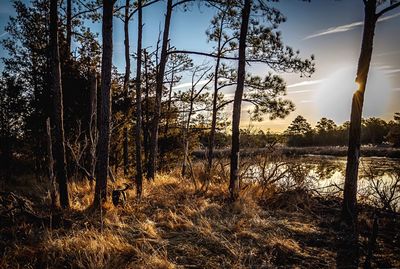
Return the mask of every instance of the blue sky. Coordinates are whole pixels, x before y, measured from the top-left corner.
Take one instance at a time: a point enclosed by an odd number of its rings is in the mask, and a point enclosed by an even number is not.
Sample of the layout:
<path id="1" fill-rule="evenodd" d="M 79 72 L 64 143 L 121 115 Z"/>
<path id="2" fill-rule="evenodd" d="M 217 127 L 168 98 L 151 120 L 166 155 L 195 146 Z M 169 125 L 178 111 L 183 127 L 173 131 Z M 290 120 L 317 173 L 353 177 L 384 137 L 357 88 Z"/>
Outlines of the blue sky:
<path id="1" fill-rule="evenodd" d="M 300 114 L 306 117 L 314 125 L 319 118 L 326 116 L 340 123 L 349 118 L 351 96 L 355 88 L 354 82 L 355 70 L 360 50 L 362 31 L 363 9 L 362 0 L 344 0 L 340 1 L 328 0 L 316 0 L 309 3 L 292 0 L 283 0 L 274 4 L 287 18 L 287 22 L 282 24 L 279 28 L 286 44 L 300 50 L 302 56 L 307 57 L 314 53 L 316 60 L 316 73 L 310 78 L 301 78 L 296 74 L 281 74 L 285 79 L 287 83 L 288 98 L 296 104 L 296 111 L 283 120 L 256 122 L 249 122 L 247 113 L 248 105 L 244 105 L 242 116 L 242 126 L 253 125 L 257 128 L 268 129 L 279 131 L 284 130 L 293 118 Z M 390 13 L 386 14 L 384 19 L 378 23 L 376 31 L 370 77 L 368 81 L 364 117 L 376 116 L 391 120 L 393 113 L 400 110 L 400 7 Z M 205 32 L 209 26 L 210 20 L 214 14 L 214 10 L 194 5 L 186 13 L 178 9 L 173 15 L 170 35 L 171 39 L 171 45 L 179 49 L 203 51 L 211 51 L 211 45 L 206 42 Z M 163 28 L 164 15 L 166 3 L 162 1 L 144 10 L 144 47 L 155 46 L 159 30 Z M 123 25 L 117 17 L 114 21 L 114 65 L 122 72 L 124 67 L 123 42 Z M 0 0 L 0 39 L 8 36 L 3 30 L 9 16 L 13 14 L 11 1 Z M 135 16 L 130 24 L 131 30 L 131 46 L 132 54 L 136 49 L 136 34 L 137 22 Z M 271 71 L 264 65 L 255 65 L 248 68 L 250 72 L 261 75 Z M 208 62 L 212 64 L 214 60 L 196 56 L 194 58 L 196 63 Z M 90 25 L 93 31 L 100 32 L 101 24 Z M 227 95 L 232 94 L 234 88 L 226 90 Z M 122 4 L 126 0 L 117 0 L 117 5 Z M 188 82 L 188 78 L 184 77 L 182 83 Z M 4 52 L 0 48 L 0 55 L 4 56 Z M 131 65 L 135 66 L 133 58 Z"/>

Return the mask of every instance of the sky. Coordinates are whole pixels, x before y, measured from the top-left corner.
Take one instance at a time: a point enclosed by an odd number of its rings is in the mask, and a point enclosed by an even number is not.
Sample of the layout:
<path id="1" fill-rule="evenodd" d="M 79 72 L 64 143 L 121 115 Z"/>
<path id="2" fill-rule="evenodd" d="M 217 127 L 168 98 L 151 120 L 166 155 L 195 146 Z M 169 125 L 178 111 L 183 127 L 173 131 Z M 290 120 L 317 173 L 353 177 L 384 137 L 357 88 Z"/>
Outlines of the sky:
<path id="1" fill-rule="evenodd" d="M 290 0 L 282 0 L 274 5 L 286 16 L 287 21 L 279 26 L 285 44 L 299 50 L 302 57 L 309 58 L 311 54 L 315 55 L 316 72 L 309 78 L 301 77 L 297 74 L 279 73 L 287 82 L 287 98 L 294 102 L 297 109 L 284 119 L 270 121 L 266 119 L 261 122 L 250 122 L 247 111 L 250 105 L 243 103 L 241 126 L 274 131 L 283 131 L 297 115 L 303 115 L 313 126 L 321 117 L 329 117 L 339 124 L 349 119 L 352 93 L 357 89 L 354 82 L 361 43 L 363 20 L 363 0 L 316 0 L 309 2 Z M 363 117 L 380 117 L 386 120 L 392 119 L 395 111 L 400 113 L 400 7 L 384 15 L 377 25 L 374 42 L 374 48 L 370 73 L 367 86 Z M 170 44 L 178 49 L 211 52 L 213 44 L 207 43 L 205 32 L 215 11 L 206 7 L 195 4 L 188 11 L 178 10 L 174 11 L 171 24 Z M 163 25 L 166 3 L 162 1 L 144 9 L 143 47 L 150 47 L 154 49 L 159 32 Z M 113 39 L 114 43 L 113 63 L 122 73 L 124 69 L 123 25 L 120 19 L 115 18 Z M 10 16 L 14 15 L 11 1 L 0 0 L 0 39 L 8 37 L 4 27 Z M 135 16 L 130 24 L 130 40 L 132 53 L 136 51 L 136 38 L 137 20 Z M 257 64 L 247 67 L 249 72 L 260 76 L 272 71 L 266 65 Z M 213 60 L 198 56 L 194 56 L 195 63 L 203 63 L 214 64 Z M 182 91 L 190 80 L 188 73 L 176 88 Z M 101 24 L 90 24 L 92 31 L 101 32 Z M 225 89 L 226 97 L 232 97 L 235 87 Z M 117 0 L 116 5 L 122 5 L 126 0 Z M 5 56 L 5 52 L 0 47 L 0 56 Z M 133 58 L 131 66 L 135 66 Z M 227 111 L 229 117 L 230 106 Z M 0 71 L 3 66 L 0 62 Z"/>

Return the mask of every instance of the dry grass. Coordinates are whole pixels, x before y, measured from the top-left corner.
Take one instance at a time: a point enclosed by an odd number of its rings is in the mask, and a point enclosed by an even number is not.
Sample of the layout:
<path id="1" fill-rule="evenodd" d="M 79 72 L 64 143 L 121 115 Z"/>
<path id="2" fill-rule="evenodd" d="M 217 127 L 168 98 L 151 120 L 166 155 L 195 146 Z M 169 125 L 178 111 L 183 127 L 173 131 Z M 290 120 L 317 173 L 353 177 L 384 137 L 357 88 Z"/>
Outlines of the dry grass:
<path id="1" fill-rule="evenodd" d="M 235 268 L 318 267 L 333 267 L 335 263 L 336 251 L 330 239 L 335 238 L 335 232 L 320 226 L 321 220 L 310 213 L 301 211 L 299 205 L 292 212 L 286 207 L 268 207 L 258 197 L 259 190 L 255 187 L 249 187 L 237 203 L 229 203 L 225 200 L 227 185 L 211 185 L 208 193 L 204 195 L 197 195 L 192 185 L 171 175 L 161 175 L 153 182 L 145 182 L 144 196 L 140 202 L 135 199 L 135 190 L 128 190 L 129 202 L 124 208 L 120 207 L 116 208 L 109 202 L 105 203 L 101 217 L 99 212 L 93 212 L 90 208 L 93 190 L 89 183 L 77 183 L 71 184 L 72 209 L 64 217 L 72 221 L 72 227 L 53 229 L 22 223 L 0 233 L 2 239 L 7 239 L 7 245 L 1 258 L 0 268 L 166 268 Z M 400 266 L 399 254 L 391 253 L 394 266 Z M 325 244 L 318 245 L 318 239 L 326 240 Z M 123 183 L 121 179 L 116 185 Z M 278 198 L 273 201 L 278 204 Z"/>

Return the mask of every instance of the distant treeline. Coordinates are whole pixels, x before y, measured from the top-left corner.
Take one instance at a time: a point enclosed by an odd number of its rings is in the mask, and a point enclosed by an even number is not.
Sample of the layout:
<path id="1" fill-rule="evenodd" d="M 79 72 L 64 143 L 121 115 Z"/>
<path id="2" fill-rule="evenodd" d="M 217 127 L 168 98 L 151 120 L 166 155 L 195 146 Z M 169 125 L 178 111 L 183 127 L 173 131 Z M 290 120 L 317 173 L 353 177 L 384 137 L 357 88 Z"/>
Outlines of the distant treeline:
<path id="1" fill-rule="evenodd" d="M 269 131 L 257 130 L 253 130 L 250 128 L 240 130 L 241 138 L 240 144 L 244 148 L 263 148 L 277 144 L 281 144 L 293 147 L 330 146 L 347 146 L 348 142 L 349 126 L 349 121 L 338 126 L 332 119 L 321 118 L 313 129 L 304 117 L 299 115 L 292 122 L 286 130 L 280 134 L 273 133 Z M 395 113 L 393 120 L 387 121 L 379 118 L 373 117 L 362 120 L 361 141 L 362 145 L 380 145 L 384 144 L 388 146 L 400 147 L 400 113 Z M 230 146 L 230 136 L 224 133 L 217 133 L 216 140 L 216 144 L 217 148 L 225 148 Z M 207 136 L 200 135 L 200 146 L 207 146 Z"/>
<path id="2" fill-rule="evenodd" d="M 299 115 L 292 122 L 285 132 L 286 142 L 288 146 L 344 146 L 348 144 L 349 122 L 346 122 L 341 125 L 337 125 L 332 119 L 322 118 L 317 123 L 314 129 L 312 128 L 305 118 Z M 395 113 L 394 119 L 387 122 L 384 120 L 379 118 L 373 117 L 362 120 L 361 133 L 361 144 L 366 145 L 380 145 L 385 143 L 396 147 L 400 147 L 400 113 Z"/>

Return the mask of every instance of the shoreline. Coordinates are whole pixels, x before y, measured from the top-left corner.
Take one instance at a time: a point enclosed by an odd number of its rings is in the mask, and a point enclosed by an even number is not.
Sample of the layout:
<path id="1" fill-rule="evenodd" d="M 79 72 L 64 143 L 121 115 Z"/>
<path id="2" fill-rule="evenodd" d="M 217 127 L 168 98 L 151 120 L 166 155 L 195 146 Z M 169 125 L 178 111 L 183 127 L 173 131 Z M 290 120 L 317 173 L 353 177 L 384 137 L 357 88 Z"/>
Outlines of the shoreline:
<path id="1" fill-rule="evenodd" d="M 271 150 L 270 148 L 247 148 L 240 151 L 242 156 L 251 156 L 260 154 L 267 153 L 277 152 L 287 156 L 303 156 L 307 155 L 322 156 L 326 156 L 347 157 L 347 147 L 328 147 L 324 146 L 320 147 L 291 147 L 283 146 L 281 147 L 277 147 Z M 400 148 L 387 147 L 383 147 L 363 146 L 361 149 L 361 157 L 375 157 L 396 158 L 400 158 Z M 219 149 L 215 150 L 214 157 L 228 157 L 230 153 L 230 149 L 228 148 L 226 149 Z M 196 150 L 192 152 L 192 156 L 200 159 L 204 159 L 206 155 L 204 150 Z"/>

